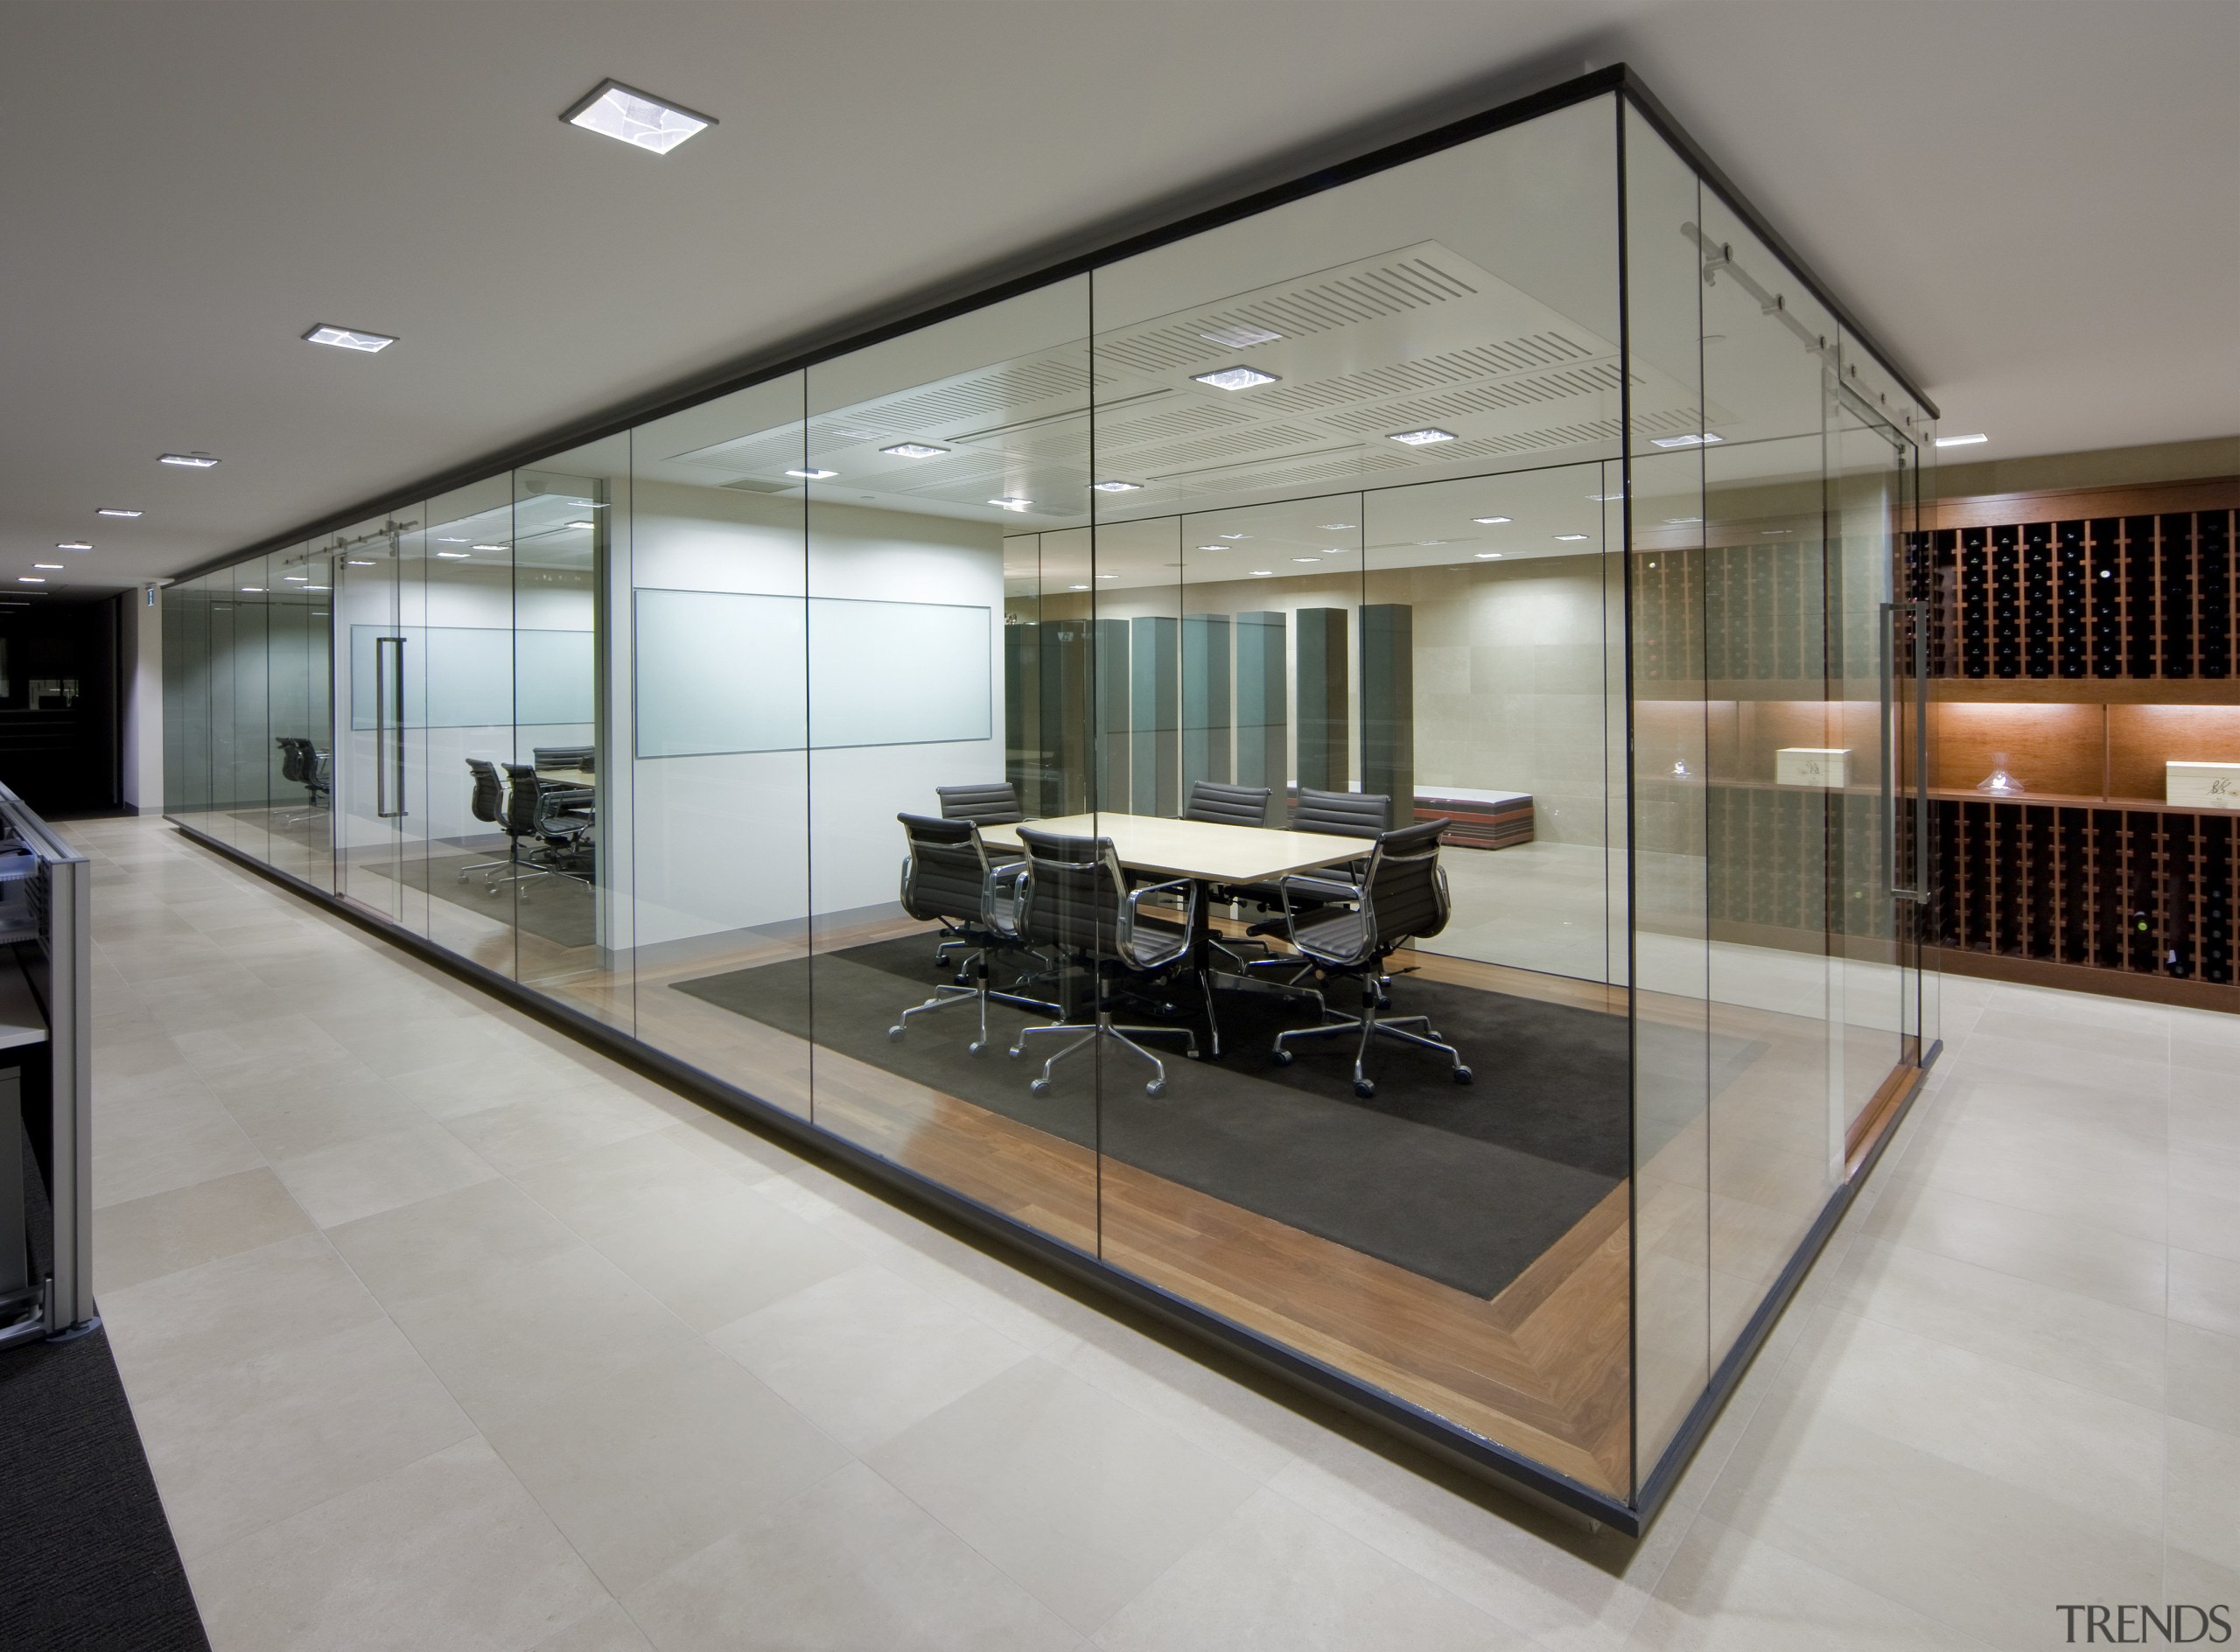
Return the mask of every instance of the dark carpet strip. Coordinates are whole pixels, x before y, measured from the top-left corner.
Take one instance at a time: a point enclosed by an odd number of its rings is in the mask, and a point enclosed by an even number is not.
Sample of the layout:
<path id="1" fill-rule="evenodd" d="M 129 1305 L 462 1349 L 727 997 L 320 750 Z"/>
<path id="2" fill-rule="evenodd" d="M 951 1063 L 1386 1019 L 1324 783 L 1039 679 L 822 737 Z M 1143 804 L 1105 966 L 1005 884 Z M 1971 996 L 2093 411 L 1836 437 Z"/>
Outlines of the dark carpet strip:
<path id="1" fill-rule="evenodd" d="M 1143 1093 L 1149 1069 L 1121 1052 L 1103 1055 L 1102 1088 L 1086 1051 L 1059 1066 L 1052 1096 L 1033 1097 L 1027 1082 L 1059 1040 L 1039 1040 L 1032 1065 L 1002 1054 L 1019 1028 L 1040 1018 L 997 1005 L 990 1021 L 998 1047 L 979 1058 L 968 1054 L 974 1012 L 960 1006 L 920 1019 L 899 1044 L 886 1035 L 903 1007 L 924 998 L 934 983 L 931 937 L 919 935 L 679 983 L 677 990 L 1040 1129 L 1252 1211 L 1483 1298 L 1494 1296 L 1588 1212 L 1628 1170 L 1632 1154 L 1627 1021 L 1621 1018 L 1407 976 L 1395 982 L 1396 1014 L 1426 1013 L 1476 1071 L 1474 1085 L 1452 1084 L 1444 1057 L 1380 1041 L 1371 1058 L 1379 1094 L 1365 1102 L 1351 1093 L 1351 1039 L 1306 1043 L 1292 1068 L 1272 1067 L 1267 1052 L 1278 1029 L 1312 1022 L 1312 1010 L 1258 995 L 1222 992 L 1223 1059 L 1186 1061 L 1174 1040 L 1158 1040 L 1171 1085 L 1159 1099 Z M 1643 1065 L 1704 1063 L 1703 1042 L 1666 1047 L 1668 1035 L 1644 1026 Z M 1746 1063 L 1757 1048 L 1720 1040 L 1711 1053 L 1714 1062 Z"/>
<path id="2" fill-rule="evenodd" d="M 99 1330 L 65 1343 L 36 1342 L 0 1350 L 0 1648 L 24 1652 L 210 1652 L 207 1641 L 106 1336 Z M 43 1242 L 46 1222 L 43 1194 L 27 1163 L 30 1195 L 39 1204 L 32 1228 Z"/>

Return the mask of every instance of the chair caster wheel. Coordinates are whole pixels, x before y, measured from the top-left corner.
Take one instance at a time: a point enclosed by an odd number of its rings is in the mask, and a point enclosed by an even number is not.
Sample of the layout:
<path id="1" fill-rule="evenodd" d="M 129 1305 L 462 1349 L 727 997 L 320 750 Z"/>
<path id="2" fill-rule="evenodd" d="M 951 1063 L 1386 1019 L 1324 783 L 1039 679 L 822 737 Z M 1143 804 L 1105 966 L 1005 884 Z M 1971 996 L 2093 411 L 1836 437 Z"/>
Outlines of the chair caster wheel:
<path id="1" fill-rule="evenodd" d="M 989 1040 L 974 1040 L 968 1045 L 968 1053 L 976 1057 L 984 1054 L 987 1048 Z"/>
<path id="2" fill-rule="evenodd" d="M 887 1036 L 891 1041 L 900 1042 L 905 1037 L 906 1028 L 901 1025 L 895 1025 L 887 1029 Z"/>
<path id="3" fill-rule="evenodd" d="M 1167 1088 L 1166 1082 L 1163 1079 L 1155 1079 L 1147 1082 L 1144 1087 L 1146 1096 L 1155 1098 L 1163 1095 Z"/>
<path id="4" fill-rule="evenodd" d="M 1200 1053 L 1195 1049 L 1190 1049 L 1185 1051 L 1185 1059 L 1194 1061 L 1200 1059 Z"/>
<path id="5" fill-rule="evenodd" d="M 1376 1093 L 1376 1086 L 1374 1082 L 1367 1080 L 1359 1080 L 1354 1085 L 1354 1091 L 1357 1097 L 1366 1100 L 1373 1098 Z"/>
<path id="6" fill-rule="evenodd" d="M 953 984 L 961 987 L 969 986 L 970 983 L 970 977 L 966 973 L 960 971 L 953 978 Z"/>
<path id="7" fill-rule="evenodd" d="M 1273 1064 L 1281 1067 L 1287 1067 L 1292 1064 L 1295 1060 L 1295 1054 L 1289 1049 L 1280 1047 L 1272 1052 L 1271 1060 Z"/>
<path id="8" fill-rule="evenodd" d="M 1473 1082 L 1474 1075 L 1471 1068 L 1466 1066 L 1457 1066 L 1452 1071 L 1452 1076 L 1454 1082 L 1460 1085 L 1467 1085 Z"/>
<path id="9" fill-rule="evenodd" d="M 1016 1060 L 1021 1057 L 1024 1053 L 1023 1046 L 1008 1046 L 1006 1053 L 1009 1058 Z"/>
<path id="10" fill-rule="evenodd" d="M 1030 1083 L 1031 1093 L 1039 1097 L 1046 1096 L 1051 1092 L 1051 1081 L 1038 1077 Z"/>

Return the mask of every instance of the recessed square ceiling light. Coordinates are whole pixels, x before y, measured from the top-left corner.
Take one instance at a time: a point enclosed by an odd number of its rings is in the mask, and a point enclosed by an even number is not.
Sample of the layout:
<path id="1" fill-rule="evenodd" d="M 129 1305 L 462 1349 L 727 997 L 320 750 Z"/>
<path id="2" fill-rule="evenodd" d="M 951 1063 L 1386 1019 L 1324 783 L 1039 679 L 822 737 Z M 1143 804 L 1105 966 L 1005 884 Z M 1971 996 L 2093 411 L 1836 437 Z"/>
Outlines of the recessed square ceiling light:
<path id="1" fill-rule="evenodd" d="M 82 552 L 90 550 L 94 547 L 88 542 L 78 541 L 59 542 L 55 548 L 60 550 Z"/>
<path id="2" fill-rule="evenodd" d="M 1438 444 L 1459 439 L 1454 433 L 1436 428 L 1426 428 L 1390 434 L 1388 438 L 1406 445 L 1419 446 Z"/>
<path id="3" fill-rule="evenodd" d="M 1250 570 L 1250 577 L 1272 577 L 1274 571 L 1268 570 Z"/>
<path id="4" fill-rule="evenodd" d="M 396 341 L 397 337 L 321 324 L 312 327 L 300 337 L 305 341 L 368 354 L 377 354 Z"/>
<path id="5" fill-rule="evenodd" d="M 886 455 L 915 459 L 935 457 L 949 452 L 949 449 L 932 444 L 914 442 L 905 442 L 884 448 L 879 451 Z"/>
<path id="6" fill-rule="evenodd" d="M 1197 550 L 1209 552 L 1225 550 L 1233 547 L 1224 543 L 1215 542 L 1196 546 Z"/>
<path id="7" fill-rule="evenodd" d="M 158 462 L 181 467 L 204 469 L 214 467 L 220 462 L 217 458 L 203 454 L 165 453 L 159 456 Z"/>
<path id="8" fill-rule="evenodd" d="M 1092 588 L 1088 584 L 1074 584 L 1069 585 L 1069 589 L 1073 591 L 1087 591 Z"/>
<path id="9" fill-rule="evenodd" d="M 1983 432 L 1935 438 L 1935 445 L 1939 448 L 1980 444 L 1988 442 L 1988 436 Z"/>
<path id="10" fill-rule="evenodd" d="M 1470 519 L 1475 523 L 1481 525 L 1497 525 L 1509 523 L 1514 520 L 1508 517 L 1497 515 Z"/>
<path id="11" fill-rule="evenodd" d="M 35 584 L 42 584 L 46 583 L 44 577 L 26 576 L 20 576 L 17 578 L 18 583 Z"/>
<path id="12" fill-rule="evenodd" d="M 572 529 L 590 530 L 594 528 L 596 525 L 594 522 L 588 520 L 576 520 L 566 522 L 566 527 Z"/>
<path id="13" fill-rule="evenodd" d="M 360 567 L 369 567 L 376 565 L 374 561 L 368 559 L 350 559 L 345 558 L 345 565 Z"/>
<path id="14" fill-rule="evenodd" d="M 1491 560 L 1502 559 L 1504 553 L 1497 552 L 1482 552 L 1475 554 L 1476 559 L 1484 560 Z"/>
<path id="15" fill-rule="evenodd" d="M 839 473 L 835 470 L 820 467 L 806 467 L 788 469 L 784 472 L 788 477 L 799 480 L 821 480 L 836 477 Z"/>
<path id="16" fill-rule="evenodd" d="M 440 550 L 434 553 L 438 559 L 469 559 L 471 556 L 470 552 L 452 550 Z"/>
<path id="17" fill-rule="evenodd" d="M 1222 533 L 1216 536 L 1226 541 L 1241 541 L 1250 536 L 1242 533 Z"/>
<path id="18" fill-rule="evenodd" d="M 470 548 L 474 550 L 488 552 L 503 552 L 510 549 L 507 545 L 496 543 L 475 543 Z"/>
<path id="19" fill-rule="evenodd" d="M 1706 432 L 1700 434 L 1685 434 L 1665 438 L 1653 438 L 1653 444 L 1660 448 L 1668 449 L 1695 447 L 1720 444 L 1724 438 L 1714 433 Z"/>
<path id="20" fill-rule="evenodd" d="M 1234 349 L 1241 349 L 1278 340 L 1284 336 L 1279 332 L 1248 325 L 1236 325 L 1208 328 L 1198 335 L 1208 341 Z"/>
<path id="21" fill-rule="evenodd" d="M 1116 480 L 1105 480 L 1092 485 L 1095 490 L 1110 493 L 1141 490 L 1143 485 L 1129 481 Z"/>
<path id="22" fill-rule="evenodd" d="M 140 510 L 114 508 L 102 508 L 97 509 L 96 514 L 106 517 L 123 519 L 137 519 L 144 514 Z"/>
<path id="23" fill-rule="evenodd" d="M 1010 511 L 1024 511 L 1031 508 L 1031 500 L 1018 497 L 1006 496 L 989 499 L 986 503 Z"/>
<path id="24" fill-rule="evenodd" d="M 1305 564 L 1319 564 L 1320 558 L 1316 556 L 1303 556 L 1292 558 L 1295 563 Z"/>
<path id="25" fill-rule="evenodd" d="M 35 569 L 49 570 L 62 570 L 65 565 L 44 563 L 38 563 L 34 564 Z"/>
<path id="26" fill-rule="evenodd" d="M 1345 531 L 1351 528 L 1355 525 L 1346 523 L 1326 523 L 1319 525 L 1320 531 Z"/>
<path id="27" fill-rule="evenodd" d="M 718 122 L 714 118 L 665 102 L 608 78 L 561 116 L 564 122 L 658 154 L 665 154 Z"/>
<path id="28" fill-rule="evenodd" d="M 1194 381 L 1226 390 L 1236 390 L 1279 382 L 1279 376 L 1248 366 L 1240 365 L 1193 376 Z"/>
<path id="29" fill-rule="evenodd" d="M 1557 540 L 1563 542 L 1580 542 L 1588 539 L 1589 536 L 1583 533 L 1572 533 L 1570 534 L 1560 534 L 1554 536 Z"/>

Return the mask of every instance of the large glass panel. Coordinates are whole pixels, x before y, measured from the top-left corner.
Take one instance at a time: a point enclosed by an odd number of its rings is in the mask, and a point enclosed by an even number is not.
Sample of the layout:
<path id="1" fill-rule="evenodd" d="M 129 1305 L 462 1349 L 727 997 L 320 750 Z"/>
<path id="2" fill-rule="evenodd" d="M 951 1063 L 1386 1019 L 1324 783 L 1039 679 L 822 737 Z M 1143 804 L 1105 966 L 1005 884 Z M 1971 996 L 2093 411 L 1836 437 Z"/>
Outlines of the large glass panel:
<path id="1" fill-rule="evenodd" d="M 211 709 L 209 638 L 211 588 L 206 577 L 176 582 L 163 592 L 166 742 L 165 813 L 184 823 L 206 831 L 211 800 L 214 720 Z"/>
<path id="2" fill-rule="evenodd" d="M 504 976 L 515 973 L 514 903 L 533 897 L 519 880 L 533 872 L 516 855 L 505 816 L 504 766 L 514 760 L 514 535 L 510 477 L 503 474 L 429 500 L 424 533 L 416 534 L 418 624 L 406 629 L 409 794 L 416 801 L 403 875 L 421 898 L 420 911 L 430 939 Z M 524 854 L 536 847 L 531 834 L 520 838 Z"/>
<path id="3" fill-rule="evenodd" d="M 807 678 L 802 478 L 802 380 L 789 375 L 639 427 L 631 435 L 628 541 L 611 608 L 612 770 L 629 764 L 626 857 L 616 871 L 625 902 L 638 1036 L 789 1111 L 809 1113 Z"/>
<path id="4" fill-rule="evenodd" d="M 276 768 L 268 732 L 268 625 L 267 559 L 260 556 L 223 570 L 210 607 L 213 708 L 213 803 L 207 827 L 213 836 L 262 860 L 268 853 L 267 820 Z"/>
<path id="5" fill-rule="evenodd" d="M 1089 375 L 1087 281 L 1063 282 L 812 368 L 808 374 L 806 661 L 812 958 L 808 979 L 815 1043 L 817 1124 L 1085 1251 L 1096 1249 L 1096 1080 L 1101 1052 L 1088 1047 L 1054 1065 L 1046 1088 L 1030 1083 L 1067 1035 L 1021 1037 L 1053 1016 L 1042 1004 L 1088 1003 L 1096 987 L 1053 935 L 1019 933 L 1018 848 L 998 815 L 1076 833 L 1092 788 L 1090 729 L 1099 653 L 1088 622 Z M 1028 793 L 952 844 L 898 816 L 939 821 L 966 804 L 949 787 L 1004 791 L 1016 772 Z M 1032 760 L 1012 749 L 1015 691 L 1034 729 Z M 1005 624 L 1007 606 L 1024 585 L 1038 610 L 1031 622 Z M 1007 577 L 1008 555 L 1032 561 L 1032 573 Z"/>
<path id="6" fill-rule="evenodd" d="M 627 611 L 629 549 L 628 441 L 621 437 L 555 456 L 516 472 L 514 480 L 514 725 L 513 761 L 534 770 L 542 817 L 538 873 L 515 883 L 519 978 L 625 1031 L 633 1026 L 629 962 L 632 948 L 626 888 L 629 765 L 612 762 L 613 727 L 628 728 L 626 697 L 618 723 L 607 700 L 618 680 L 602 661 L 602 638 L 612 635 L 611 614 Z"/>
<path id="7" fill-rule="evenodd" d="M 326 886 L 332 870 L 332 662 L 330 654 L 332 582 L 327 557 L 313 555 L 306 544 L 273 554 L 269 572 L 268 611 L 270 722 L 277 770 L 267 824 L 271 863 L 291 875 Z"/>
<path id="8" fill-rule="evenodd" d="M 340 893 L 394 921 L 402 921 L 407 656 L 400 525 L 386 518 L 356 524 L 314 543 L 334 568 L 334 631 L 340 699 L 332 763 L 337 872 Z"/>
<path id="9" fill-rule="evenodd" d="M 1629 410 L 1627 516 L 1632 530 L 1628 564 L 1633 767 L 1633 1028 L 1636 1471 L 1646 1476 L 1709 1382 L 1709 1083 L 1714 1057 L 1710 1029 L 1706 843 L 1707 697 L 1702 626 L 1700 530 L 1706 435 L 1717 435 L 1702 393 L 1699 250 L 1690 232 L 1699 218 L 1698 182 L 1684 161 L 1629 108 L 1625 135 L 1628 367 L 1635 386 Z"/>
<path id="10" fill-rule="evenodd" d="M 1144 1060 L 1108 1043 L 1100 1084 L 1102 1251 L 1106 1259 L 1448 1419 L 1621 1496 L 1628 1491 L 1627 1021 L 1610 1004 L 1604 788 L 1606 626 L 1601 498 L 1621 432 L 1614 101 L 1572 109 L 1127 261 L 1096 273 L 1096 624 L 1128 647 L 1129 718 L 1098 738 L 1127 744 L 1127 806 L 1098 820 L 1172 922 L 1199 920 L 1184 961 L 1163 977 L 1123 964 L 1133 1022 L 1199 1034 L 1194 1064 L 1160 1040 L 1169 1089 L 1148 1096 Z M 1261 787 L 1296 837 L 1242 823 Z M 1536 1342 L 1535 1315 L 1561 1317 L 1578 1334 Z M 1547 843 L 1517 845 L 1545 794 Z M 1146 832 L 1143 816 L 1180 816 L 1182 832 Z"/>

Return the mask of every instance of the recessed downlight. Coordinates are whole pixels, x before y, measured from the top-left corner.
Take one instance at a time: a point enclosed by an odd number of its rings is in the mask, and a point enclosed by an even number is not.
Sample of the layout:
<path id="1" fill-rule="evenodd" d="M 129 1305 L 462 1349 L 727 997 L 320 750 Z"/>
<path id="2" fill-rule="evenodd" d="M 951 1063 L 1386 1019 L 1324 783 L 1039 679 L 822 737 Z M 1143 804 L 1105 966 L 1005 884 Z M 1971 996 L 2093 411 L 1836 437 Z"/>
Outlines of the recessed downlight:
<path id="1" fill-rule="evenodd" d="M 1225 541 L 1242 541 L 1250 536 L 1246 534 L 1238 532 L 1220 534 L 1215 536 Z"/>
<path id="2" fill-rule="evenodd" d="M 719 122 L 713 116 L 700 114 L 607 79 L 560 116 L 564 122 L 662 156 Z"/>
<path id="3" fill-rule="evenodd" d="M 1279 376 L 1249 366 L 1238 365 L 1204 374 L 1191 375 L 1194 381 L 1215 388 L 1232 391 L 1279 382 Z"/>
<path id="4" fill-rule="evenodd" d="M 394 336 L 322 324 L 314 326 L 300 336 L 304 341 L 365 354 L 377 354 L 399 340 Z"/>
<path id="5" fill-rule="evenodd" d="M 94 549 L 92 542 L 80 541 L 58 542 L 55 549 L 60 550 L 79 552 L 89 551 Z"/>
<path id="6" fill-rule="evenodd" d="M 264 594 L 265 588 L 259 586 L 245 586 L 239 588 L 241 594 Z"/>
<path id="7" fill-rule="evenodd" d="M 949 449 L 934 444 L 914 442 L 904 442 L 878 450 L 885 455 L 914 459 L 928 458 L 948 453 Z"/>
<path id="8" fill-rule="evenodd" d="M 34 569 L 48 570 L 63 570 L 65 565 L 47 563 L 35 563 Z"/>
<path id="9" fill-rule="evenodd" d="M 1482 560 L 1494 560 L 1502 559 L 1505 554 L 1501 552 L 1481 552 L 1475 554 L 1476 559 Z"/>
<path id="10" fill-rule="evenodd" d="M 1499 525 L 1511 523 L 1513 519 L 1507 516 L 1495 515 L 1471 519 L 1473 522 L 1480 525 Z"/>
<path id="11" fill-rule="evenodd" d="M 42 584 L 46 583 L 43 576 L 18 576 L 18 582 L 31 584 Z"/>
<path id="12" fill-rule="evenodd" d="M 185 468 L 206 469 L 216 466 L 220 461 L 206 454 L 192 453 L 165 453 L 158 456 L 159 463 Z"/>
<path id="13" fill-rule="evenodd" d="M 1025 511 L 1031 508 L 1032 500 L 1025 498 L 1013 496 L 990 498 L 986 502 L 990 505 L 1010 511 Z"/>
<path id="14" fill-rule="evenodd" d="M 595 522 L 589 520 L 573 520 L 566 523 L 566 527 L 571 529 L 591 530 L 596 528 Z"/>
<path id="15" fill-rule="evenodd" d="M 454 560 L 471 559 L 471 553 L 466 551 L 451 550 L 439 550 L 434 553 L 435 556 L 439 559 Z"/>
<path id="16" fill-rule="evenodd" d="M 1302 556 L 1292 557 L 1292 562 L 1299 564 L 1320 564 L 1320 556 Z"/>
<path id="17" fill-rule="evenodd" d="M 1459 439 L 1455 433 L 1434 427 L 1418 429 L 1390 434 L 1387 438 L 1409 446 L 1424 446 L 1440 444 Z"/>
<path id="18" fill-rule="evenodd" d="M 1935 439 L 1935 445 L 1939 449 L 1986 444 L 1989 437 L 1984 433 L 1970 433 L 1950 436 L 1940 436 Z"/>
<path id="19" fill-rule="evenodd" d="M 307 582 L 308 576 L 302 574 L 290 574 L 283 577 L 286 582 L 302 584 Z"/>
<path id="20" fill-rule="evenodd" d="M 510 548 L 505 544 L 494 543 L 474 543 L 470 546 L 472 550 L 486 552 L 505 552 Z"/>
<path id="21" fill-rule="evenodd" d="M 1091 586 L 1087 584 L 1074 584 L 1069 585 L 1069 589 L 1076 592 L 1091 590 Z"/>
<path id="22" fill-rule="evenodd" d="M 1355 524 L 1334 522 L 1319 525 L 1319 530 L 1330 532 L 1347 531 L 1354 528 Z"/>
<path id="23" fill-rule="evenodd" d="M 370 567 L 377 565 L 373 559 L 352 559 L 345 558 L 345 566 L 363 567 Z"/>
<path id="24" fill-rule="evenodd" d="M 104 517 L 122 519 L 137 519 L 144 514 L 142 510 L 116 508 L 101 508 L 96 510 L 96 514 Z"/>
<path id="25" fill-rule="evenodd" d="M 1224 550 L 1233 547 L 1227 544 L 1217 542 L 1197 545 L 1196 550 L 1205 552 L 1210 552 Z"/>
<path id="26" fill-rule="evenodd" d="M 799 480 L 828 480 L 837 476 L 839 472 L 832 469 L 819 467 L 789 468 L 784 472 L 787 477 Z"/>
<path id="27" fill-rule="evenodd" d="M 1284 335 L 1277 332 L 1249 325 L 1241 324 L 1208 328 L 1197 335 L 1205 340 L 1233 349 L 1241 349 L 1279 340 Z"/>
<path id="28" fill-rule="evenodd" d="M 1250 577 L 1260 578 L 1264 577 L 1272 577 L 1274 570 L 1256 570 L 1250 571 Z"/>
<path id="29" fill-rule="evenodd" d="M 1589 538 L 1588 535 L 1582 533 L 1571 533 L 1569 534 L 1560 534 L 1554 536 L 1558 542 L 1583 542 Z"/>
<path id="30" fill-rule="evenodd" d="M 1130 491 L 1140 491 L 1144 485 L 1135 482 L 1114 480 L 1097 482 L 1091 486 L 1096 491 L 1113 493 Z"/>

